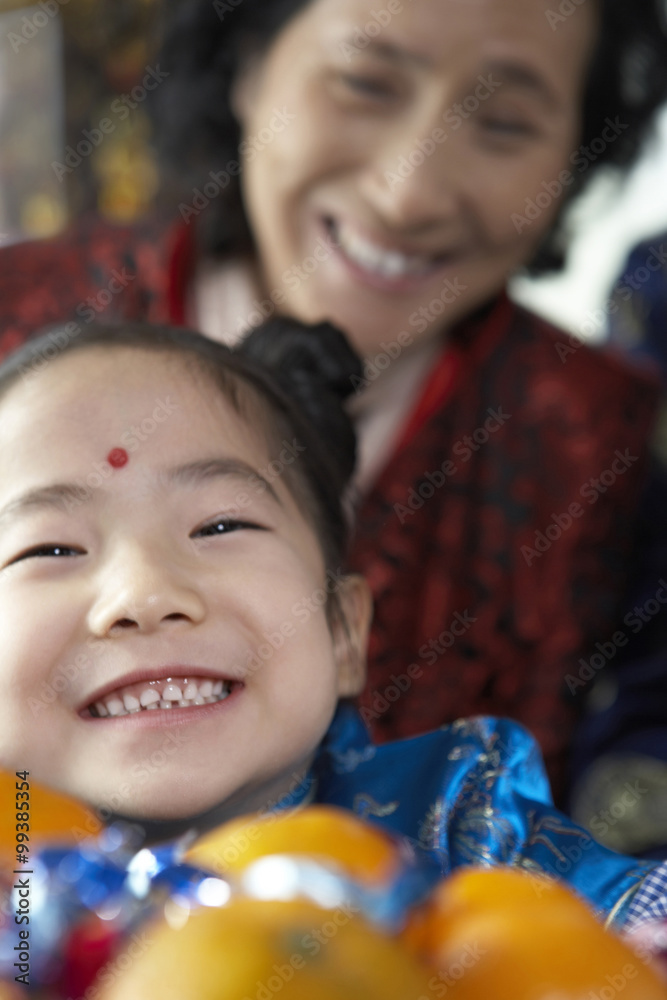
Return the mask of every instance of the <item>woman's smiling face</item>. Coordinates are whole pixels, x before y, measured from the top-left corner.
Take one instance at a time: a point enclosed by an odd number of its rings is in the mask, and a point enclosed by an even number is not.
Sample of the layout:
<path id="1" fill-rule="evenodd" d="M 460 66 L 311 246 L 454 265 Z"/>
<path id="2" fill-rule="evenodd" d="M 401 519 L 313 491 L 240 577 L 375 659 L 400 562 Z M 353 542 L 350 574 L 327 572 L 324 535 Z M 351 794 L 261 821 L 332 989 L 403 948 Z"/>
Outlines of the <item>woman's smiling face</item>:
<path id="1" fill-rule="evenodd" d="M 237 83 L 235 105 L 248 145 L 243 174 L 244 196 L 267 291 L 286 295 L 282 308 L 309 322 L 328 318 L 347 330 L 365 355 L 404 329 L 420 338 L 454 322 L 498 292 L 512 272 L 531 257 L 558 210 L 558 197 L 530 224 L 519 228 L 512 218 L 566 170 L 578 141 L 582 92 L 597 29 L 597 5 L 591 0 L 554 27 L 548 20 L 549 0 L 394 0 L 380 9 L 374 0 L 313 0 L 282 30 L 265 54 L 251 62 Z"/>
<path id="2" fill-rule="evenodd" d="M 320 545 L 281 475 L 262 477 L 271 459 L 263 432 L 250 427 L 206 376 L 171 355 L 132 349 L 94 347 L 55 361 L 33 381 L 14 385 L 0 403 L 0 762 L 6 770 L 27 769 L 36 778 L 110 812 L 155 819 L 190 817 L 226 802 L 230 814 L 257 808 L 299 782 L 332 716 L 339 696 L 355 694 L 363 682 L 361 661 L 350 657 L 356 633 L 363 647 L 364 626 L 351 623 L 352 646 L 333 640 L 325 610 L 326 577 Z M 113 471 L 105 457 L 117 446 L 129 449 L 129 462 Z M 358 581 L 336 582 L 345 598 L 365 600 Z"/>

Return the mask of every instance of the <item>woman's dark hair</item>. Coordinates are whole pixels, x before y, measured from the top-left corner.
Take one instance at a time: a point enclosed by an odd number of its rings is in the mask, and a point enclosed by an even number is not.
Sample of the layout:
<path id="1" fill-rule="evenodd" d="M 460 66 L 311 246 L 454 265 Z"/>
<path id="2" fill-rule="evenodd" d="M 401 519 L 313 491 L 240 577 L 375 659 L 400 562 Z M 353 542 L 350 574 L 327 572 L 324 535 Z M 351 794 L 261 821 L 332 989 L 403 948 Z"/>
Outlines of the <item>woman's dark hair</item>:
<path id="1" fill-rule="evenodd" d="M 312 0 L 165 0 L 165 25 L 159 66 L 170 75 L 156 92 L 154 108 L 159 146 L 166 165 L 172 167 L 185 201 L 191 200 L 194 188 L 210 180 L 210 171 L 229 173 L 227 185 L 199 220 L 204 251 L 221 254 L 251 252 L 252 238 L 242 206 L 239 177 L 226 169 L 231 164 L 238 172 L 240 131 L 230 107 L 231 87 L 247 55 L 266 47 L 286 23 Z M 656 110 L 667 97 L 667 32 L 665 0 L 596 0 L 600 7 L 600 32 L 591 63 L 583 104 L 581 145 L 587 147 L 602 135 L 608 117 L 622 125 L 620 136 L 587 161 L 587 167 L 573 172 L 574 180 L 568 189 L 568 200 L 582 190 L 602 167 L 610 165 L 626 170 L 636 160 Z M 558 219 L 529 268 L 534 273 L 560 269 L 564 263 L 567 239 Z M 551 15 L 563 19 L 569 14 L 558 14 L 563 5 L 555 3 Z M 576 16 L 578 4 L 595 0 L 574 0 L 569 13 Z M 551 28 L 558 31 L 559 21 L 555 20 Z"/>
<path id="2" fill-rule="evenodd" d="M 53 328 L 31 341 L 0 365 L 0 398 L 21 379 L 30 382 L 65 355 L 93 347 L 128 347 L 179 356 L 215 384 L 243 418 L 259 417 L 268 444 L 270 479 L 282 476 L 319 539 L 327 569 L 336 574 L 344 563 L 349 529 L 346 498 L 356 459 L 356 433 L 343 405 L 362 375 L 362 364 L 342 333 L 327 322 L 312 327 L 288 318 L 274 318 L 257 328 L 233 349 L 193 332 L 178 328 L 130 322 L 118 326 L 90 324 L 72 337 L 65 326 Z"/>

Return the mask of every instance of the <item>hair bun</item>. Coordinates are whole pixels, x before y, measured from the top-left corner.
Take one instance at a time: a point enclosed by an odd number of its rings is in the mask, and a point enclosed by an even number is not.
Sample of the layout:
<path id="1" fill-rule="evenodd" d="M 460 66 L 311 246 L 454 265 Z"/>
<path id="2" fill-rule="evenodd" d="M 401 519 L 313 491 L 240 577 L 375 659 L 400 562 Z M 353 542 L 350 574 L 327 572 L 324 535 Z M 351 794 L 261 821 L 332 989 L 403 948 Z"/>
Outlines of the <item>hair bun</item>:
<path id="1" fill-rule="evenodd" d="M 343 333 L 338 328 L 327 322 L 309 325 L 288 317 L 275 317 L 251 331 L 239 346 L 239 353 L 258 361 L 270 369 L 274 375 L 286 389 L 303 390 L 308 394 L 317 389 L 329 391 L 342 402 L 354 392 L 354 377 L 358 380 L 363 378 L 362 362 Z"/>
<path id="2" fill-rule="evenodd" d="M 352 422 L 343 405 L 363 376 L 362 362 L 341 331 L 328 322 L 308 325 L 289 317 L 274 317 L 251 331 L 236 349 L 238 353 L 267 369 L 283 391 L 297 406 L 325 443 L 329 458 L 335 462 L 345 482 L 352 476 L 356 460 L 356 436 Z"/>

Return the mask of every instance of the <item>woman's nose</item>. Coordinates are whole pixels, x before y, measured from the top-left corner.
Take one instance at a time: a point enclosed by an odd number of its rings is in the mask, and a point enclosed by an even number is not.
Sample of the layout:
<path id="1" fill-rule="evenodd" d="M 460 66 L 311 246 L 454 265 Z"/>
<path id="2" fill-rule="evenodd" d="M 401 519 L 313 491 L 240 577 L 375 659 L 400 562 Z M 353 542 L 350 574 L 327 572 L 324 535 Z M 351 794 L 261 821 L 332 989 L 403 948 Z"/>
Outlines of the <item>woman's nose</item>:
<path id="1" fill-rule="evenodd" d="M 439 118 L 429 119 L 428 125 L 417 130 L 404 129 L 400 134 L 390 136 L 364 172 L 361 183 L 362 194 L 383 222 L 394 229 L 417 232 L 435 230 L 452 220 L 460 208 L 460 193 L 457 188 L 456 149 L 459 143 L 437 124 Z"/>
<path id="2" fill-rule="evenodd" d="M 174 622 L 198 623 L 204 619 L 206 609 L 203 596 L 191 574 L 176 563 L 168 562 L 157 553 L 152 554 L 144 550 L 126 548 L 100 573 L 98 593 L 89 613 L 89 626 L 92 633 L 98 637 L 111 636 L 132 628 L 143 633 L 150 633 Z"/>

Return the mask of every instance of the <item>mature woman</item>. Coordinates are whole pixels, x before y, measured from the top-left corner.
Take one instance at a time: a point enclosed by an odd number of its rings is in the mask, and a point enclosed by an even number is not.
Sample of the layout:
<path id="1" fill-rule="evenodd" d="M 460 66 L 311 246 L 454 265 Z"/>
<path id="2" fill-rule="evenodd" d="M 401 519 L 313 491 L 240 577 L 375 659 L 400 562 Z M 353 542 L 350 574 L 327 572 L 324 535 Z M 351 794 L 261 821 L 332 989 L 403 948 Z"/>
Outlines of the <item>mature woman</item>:
<path id="1" fill-rule="evenodd" d="M 12 347 L 41 323 L 72 315 L 71 335 L 100 313 L 187 322 L 224 341 L 277 310 L 310 321 L 328 318 L 344 328 L 369 361 L 354 404 L 361 435 L 358 529 L 351 562 L 368 576 L 377 605 L 364 714 L 381 740 L 433 727 L 460 715 L 494 711 L 523 720 L 540 739 L 552 776 L 558 783 L 576 706 L 582 664 L 612 627 L 642 472 L 643 443 L 653 418 L 655 386 L 611 356 L 594 353 L 512 304 L 503 289 L 516 269 L 558 267 L 565 244 L 561 208 L 603 165 L 632 163 L 653 112 L 667 92 L 667 50 L 658 0 L 582 0 L 548 7 L 547 0 L 390 0 L 381 8 L 372 0 L 198 0 L 174 5 L 159 66 L 164 80 L 156 91 L 161 140 L 181 182 L 168 227 L 129 233 L 89 224 L 63 240 L 6 250 L 0 271 L 4 347 Z"/>

